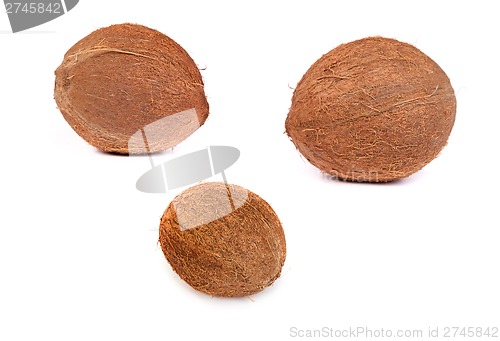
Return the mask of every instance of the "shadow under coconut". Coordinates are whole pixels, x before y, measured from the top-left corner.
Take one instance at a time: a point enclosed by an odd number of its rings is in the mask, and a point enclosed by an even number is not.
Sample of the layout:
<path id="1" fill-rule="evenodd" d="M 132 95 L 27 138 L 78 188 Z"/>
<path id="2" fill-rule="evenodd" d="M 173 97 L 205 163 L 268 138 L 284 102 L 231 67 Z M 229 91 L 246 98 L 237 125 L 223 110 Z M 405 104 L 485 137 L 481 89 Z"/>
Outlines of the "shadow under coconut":
<path id="1" fill-rule="evenodd" d="M 132 154 L 126 154 L 115 152 L 108 152 L 100 150 L 101 149 L 94 148 L 94 152 L 101 155 L 109 155 L 119 157 L 125 157 L 144 158 L 159 157 L 169 155 L 173 155 L 173 148 L 168 149 L 166 150 L 148 153 L 147 152 L 139 154 L 136 153 Z"/>
<path id="2" fill-rule="evenodd" d="M 168 276 L 169 280 L 175 281 L 175 289 L 183 292 L 181 293 L 191 296 L 193 296 L 200 300 L 209 301 L 223 302 L 225 304 L 241 304 L 254 303 L 268 296 L 269 295 L 273 295 L 273 290 L 279 290 L 279 286 L 280 282 L 279 278 L 272 285 L 257 293 L 249 296 L 233 297 L 229 297 L 213 296 L 203 292 L 197 290 L 193 288 L 172 271 L 172 269 L 167 262 L 164 262 L 164 272 L 169 274 L 172 276 Z"/>

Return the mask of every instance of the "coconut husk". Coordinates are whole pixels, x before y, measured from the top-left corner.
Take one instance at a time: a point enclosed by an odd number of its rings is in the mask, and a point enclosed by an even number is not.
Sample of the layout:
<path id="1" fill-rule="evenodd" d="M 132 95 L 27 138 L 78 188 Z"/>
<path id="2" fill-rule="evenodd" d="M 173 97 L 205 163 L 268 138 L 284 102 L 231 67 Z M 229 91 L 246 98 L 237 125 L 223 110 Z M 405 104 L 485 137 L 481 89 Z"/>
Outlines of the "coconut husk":
<path id="1" fill-rule="evenodd" d="M 153 152 L 164 150 L 182 141 L 204 123 L 208 115 L 209 108 L 204 91 L 204 86 L 201 75 L 195 63 L 182 47 L 164 34 L 144 26 L 133 24 L 120 24 L 96 30 L 82 39 L 68 50 L 61 65 L 56 69 L 55 91 L 54 96 L 58 107 L 65 119 L 80 136 L 93 146 L 106 152 L 123 154 Z M 147 142 L 147 150 L 129 150 L 129 138 L 149 125 L 150 138 Z M 166 118 L 190 110 L 196 113 L 186 123 L 181 120 L 161 120 Z M 160 132 L 169 129 L 175 136 L 168 137 Z M 165 122 L 177 125 L 172 128 L 165 127 Z M 155 122 L 160 122 L 154 132 Z"/>
<path id="2" fill-rule="evenodd" d="M 273 283 L 280 275 L 286 256 L 286 246 L 284 232 L 279 219 L 269 204 L 257 195 L 239 186 L 222 183 L 202 183 L 186 190 L 172 201 L 162 216 L 159 231 L 159 240 L 163 253 L 175 272 L 193 288 L 214 296 L 231 297 L 247 296 L 259 292 Z"/>
<path id="3" fill-rule="evenodd" d="M 383 37 L 370 37 L 338 46 L 317 60 L 304 75 L 294 91 L 292 103 L 285 125 L 287 134 L 303 156 L 317 168 L 337 178 L 353 181 L 386 182 L 406 177 L 418 171 L 436 157 L 446 144 L 455 121 L 456 103 L 454 91 L 447 75 L 433 60 L 412 45 Z"/>

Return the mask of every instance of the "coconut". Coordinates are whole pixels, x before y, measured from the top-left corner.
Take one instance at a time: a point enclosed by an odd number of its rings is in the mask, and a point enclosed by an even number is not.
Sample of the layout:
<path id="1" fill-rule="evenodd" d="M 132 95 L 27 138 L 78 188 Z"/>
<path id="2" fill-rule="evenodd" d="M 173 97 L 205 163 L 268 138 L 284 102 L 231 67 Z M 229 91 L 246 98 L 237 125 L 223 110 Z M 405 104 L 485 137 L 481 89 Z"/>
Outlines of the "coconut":
<path id="1" fill-rule="evenodd" d="M 280 275 L 286 256 L 286 246 L 284 232 L 279 219 L 269 204 L 257 195 L 239 186 L 222 183 L 203 183 L 188 189 L 176 197 L 169 205 L 162 216 L 159 231 L 159 240 L 163 253 L 175 272 L 193 288 L 214 296 L 231 297 L 247 296 L 259 292 L 273 283 Z"/>
<path id="2" fill-rule="evenodd" d="M 304 75 L 294 91 L 291 107 L 285 123 L 286 132 L 299 151 L 308 161 L 321 170 L 338 178 L 353 181 L 386 182 L 406 177 L 418 171 L 436 157 L 446 144 L 455 120 L 456 102 L 454 91 L 446 74 L 433 60 L 412 45 L 395 40 L 381 37 L 370 37 L 338 46 L 317 60 Z"/>
<path id="3" fill-rule="evenodd" d="M 186 51 L 174 41 L 165 35 L 151 28 L 134 24 L 119 24 L 96 30 L 78 42 L 68 50 L 61 65 L 56 70 L 55 89 L 54 96 L 60 111 L 72 128 L 86 141 L 102 151 L 123 154 L 155 152 L 164 150 L 174 146 L 189 136 L 205 122 L 209 108 L 204 91 L 204 85 L 198 68 Z M 128 143 L 134 135 L 146 139 L 144 144 Z"/>

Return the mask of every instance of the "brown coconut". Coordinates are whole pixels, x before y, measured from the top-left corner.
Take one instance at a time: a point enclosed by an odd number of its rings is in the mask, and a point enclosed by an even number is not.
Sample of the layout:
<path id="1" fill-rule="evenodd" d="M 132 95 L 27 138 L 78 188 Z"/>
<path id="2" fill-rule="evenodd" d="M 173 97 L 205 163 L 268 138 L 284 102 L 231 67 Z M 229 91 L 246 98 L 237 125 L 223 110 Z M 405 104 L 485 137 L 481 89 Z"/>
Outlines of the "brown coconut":
<path id="1" fill-rule="evenodd" d="M 204 91 L 204 85 L 198 68 L 186 51 L 174 41 L 162 33 L 144 26 L 133 24 L 120 24 L 96 30 L 82 39 L 68 50 L 61 65 L 56 69 L 55 96 L 58 107 L 66 120 L 75 131 L 90 144 L 103 151 L 122 154 L 156 152 L 172 147 L 186 138 L 204 123 L 209 113 L 209 108 Z M 129 143 L 133 136 L 144 139 L 144 143 Z"/>
<path id="2" fill-rule="evenodd" d="M 203 183 L 190 188 L 179 195 L 172 201 L 162 216 L 159 231 L 159 240 L 163 253 L 175 272 L 193 288 L 214 296 L 233 297 L 246 296 L 259 292 L 273 283 L 280 275 L 286 256 L 286 246 L 284 232 L 279 219 L 269 204 L 257 195 L 239 186 L 222 183 Z"/>
<path id="3" fill-rule="evenodd" d="M 285 124 L 287 133 L 301 154 L 317 168 L 338 178 L 354 181 L 385 182 L 406 177 L 419 170 L 435 158 L 446 144 L 455 120 L 456 102 L 454 91 L 446 74 L 433 60 L 412 45 L 383 37 L 370 37 L 338 46 L 317 60 L 304 75 L 294 91 L 291 107 Z"/>

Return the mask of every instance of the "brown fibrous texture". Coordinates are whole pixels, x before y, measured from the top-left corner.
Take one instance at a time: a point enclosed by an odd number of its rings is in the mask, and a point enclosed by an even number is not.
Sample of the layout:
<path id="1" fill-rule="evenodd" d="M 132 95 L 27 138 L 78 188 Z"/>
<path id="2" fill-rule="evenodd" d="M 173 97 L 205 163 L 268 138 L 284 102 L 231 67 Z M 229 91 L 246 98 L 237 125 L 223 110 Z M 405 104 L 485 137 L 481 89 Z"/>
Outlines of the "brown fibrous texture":
<path id="1" fill-rule="evenodd" d="M 284 232 L 278 217 L 269 204 L 257 195 L 239 186 L 222 183 L 203 183 L 188 189 L 176 197 L 162 215 L 159 232 L 159 240 L 163 253 L 175 272 L 186 282 L 195 289 L 214 296 L 229 297 L 238 297 L 252 295 L 271 285 L 280 275 L 286 256 L 286 246 Z"/>
<path id="2" fill-rule="evenodd" d="M 412 45 L 384 37 L 369 37 L 338 46 L 323 56 L 310 67 L 296 87 L 285 126 L 288 135 L 299 151 L 309 162 L 324 172 L 344 180 L 366 182 L 386 182 L 406 177 L 419 170 L 435 158 L 446 144 L 455 121 L 456 99 L 449 79 L 443 70 L 430 58 Z"/>
<path id="3" fill-rule="evenodd" d="M 153 29 L 135 24 L 119 24 L 96 30 L 82 39 L 68 50 L 61 65 L 57 68 L 54 95 L 58 107 L 65 119 L 80 136 L 93 146 L 105 152 L 124 154 L 158 152 L 172 147 L 186 138 L 205 122 L 209 112 L 209 108 L 204 91 L 204 85 L 200 72 L 193 60 L 181 46 L 165 35 Z M 133 147 L 129 150 L 129 139 L 138 132 L 143 135 L 146 147 Z M 191 118 L 185 115 L 174 116 L 188 110 L 194 113 Z M 169 121 L 161 120 L 167 117 L 172 117 Z M 148 131 L 143 131 L 149 124 Z"/>

